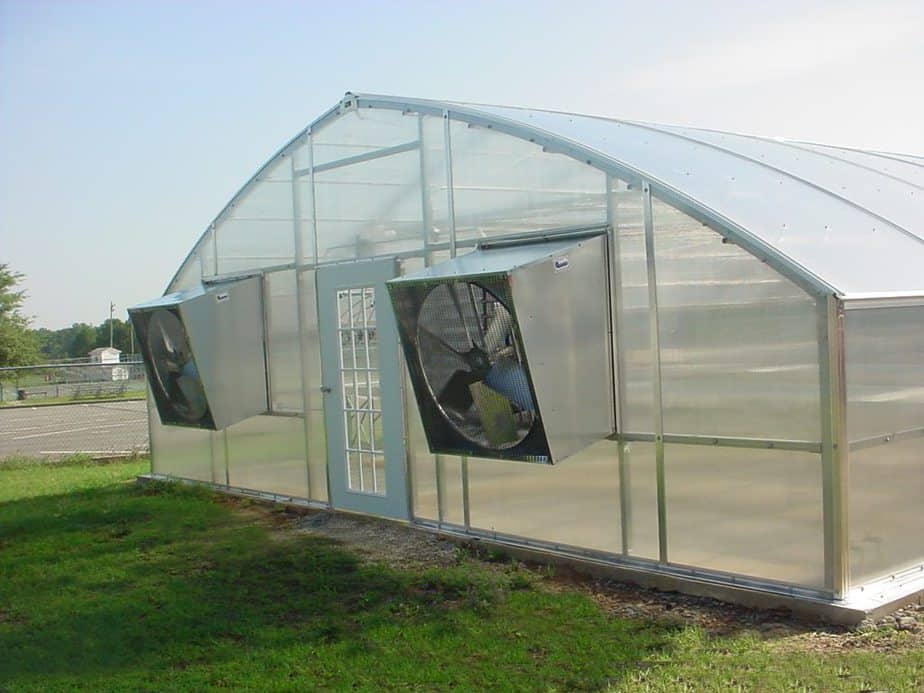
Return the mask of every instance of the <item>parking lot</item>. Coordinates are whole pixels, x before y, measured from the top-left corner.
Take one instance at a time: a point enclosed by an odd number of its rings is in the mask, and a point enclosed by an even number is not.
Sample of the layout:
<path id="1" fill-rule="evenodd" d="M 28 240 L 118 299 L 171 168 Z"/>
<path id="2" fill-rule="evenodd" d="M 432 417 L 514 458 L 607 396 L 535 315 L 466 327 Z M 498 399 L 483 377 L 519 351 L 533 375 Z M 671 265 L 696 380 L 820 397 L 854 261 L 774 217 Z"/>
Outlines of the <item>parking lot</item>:
<path id="1" fill-rule="evenodd" d="M 128 454 L 147 450 L 149 445 L 147 418 L 147 404 L 145 400 L 82 403 L 50 406 L 0 408 L 0 459 L 13 456 L 56 457 L 79 453 L 97 456 Z"/>

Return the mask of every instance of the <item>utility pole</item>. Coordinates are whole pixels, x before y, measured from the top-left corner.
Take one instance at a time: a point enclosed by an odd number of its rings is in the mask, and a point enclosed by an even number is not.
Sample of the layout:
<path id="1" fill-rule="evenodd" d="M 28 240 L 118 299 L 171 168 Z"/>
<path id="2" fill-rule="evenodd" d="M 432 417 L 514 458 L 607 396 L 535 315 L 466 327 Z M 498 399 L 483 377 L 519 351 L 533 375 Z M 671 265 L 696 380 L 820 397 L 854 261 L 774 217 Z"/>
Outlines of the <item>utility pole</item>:
<path id="1" fill-rule="evenodd" d="M 110 316 L 109 320 L 110 332 L 110 348 L 114 347 L 113 346 L 113 318 L 115 307 L 114 302 L 110 302 Z"/>

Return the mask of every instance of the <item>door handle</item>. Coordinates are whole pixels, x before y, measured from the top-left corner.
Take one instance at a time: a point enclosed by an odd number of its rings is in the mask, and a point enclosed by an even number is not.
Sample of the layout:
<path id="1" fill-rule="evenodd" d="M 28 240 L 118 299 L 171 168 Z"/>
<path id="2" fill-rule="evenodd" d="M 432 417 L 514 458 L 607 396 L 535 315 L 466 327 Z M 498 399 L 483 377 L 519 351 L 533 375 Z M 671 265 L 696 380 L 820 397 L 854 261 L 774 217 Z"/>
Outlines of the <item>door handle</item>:
<path id="1" fill-rule="evenodd" d="M 332 388 L 331 387 L 322 385 L 320 388 L 321 392 L 326 394 L 332 392 Z"/>

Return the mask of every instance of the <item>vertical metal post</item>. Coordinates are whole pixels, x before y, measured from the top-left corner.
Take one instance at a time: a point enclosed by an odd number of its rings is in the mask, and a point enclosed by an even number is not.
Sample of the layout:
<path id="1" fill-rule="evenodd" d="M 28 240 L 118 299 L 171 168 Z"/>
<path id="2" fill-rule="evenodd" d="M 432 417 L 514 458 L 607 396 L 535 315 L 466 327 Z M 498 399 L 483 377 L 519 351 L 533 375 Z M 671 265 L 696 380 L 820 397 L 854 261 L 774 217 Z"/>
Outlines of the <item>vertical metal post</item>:
<path id="1" fill-rule="evenodd" d="M 462 455 L 461 460 L 461 474 L 462 492 L 463 514 L 463 521 L 465 529 L 469 530 L 471 526 L 470 519 L 469 494 L 469 472 L 468 457 Z"/>
<path id="2" fill-rule="evenodd" d="M 446 167 L 447 199 L 449 223 L 450 243 L 450 257 L 454 258 L 456 255 L 456 231 L 454 209 L 453 174 L 452 167 L 452 159 L 450 117 L 449 112 L 445 110 L 443 112 L 445 157 Z"/>
<path id="3" fill-rule="evenodd" d="M 419 163 L 420 170 L 419 181 L 421 192 L 421 216 L 423 228 L 423 238 L 425 258 L 429 258 L 430 234 L 433 227 L 432 212 L 432 207 L 430 203 L 425 150 L 424 125 L 424 116 L 418 113 L 418 141 Z"/>
<path id="4" fill-rule="evenodd" d="M 623 314 L 623 295 L 621 275 L 621 261 L 618 219 L 618 208 L 613 197 L 613 188 L 614 178 L 607 173 L 606 180 L 606 210 L 609 229 L 608 245 L 609 249 L 610 284 L 611 334 L 612 366 L 615 390 L 614 395 L 614 423 L 618 438 L 618 467 L 620 502 L 620 518 L 621 552 L 627 556 L 630 550 L 631 518 L 630 472 L 627 445 L 622 439 L 626 401 L 625 388 L 625 354 L 619 322 Z"/>
<path id="5" fill-rule="evenodd" d="M 217 230 L 214 223 L 211 224 L 211 239 L 213 258 L 213 272 L 214 276 L 218 276 L 218 268 L 219 264 L 218 257 L 218 251 Z"/>
<path id="6" fill-rule="evenodd" d="M 848 528 L 849 452 L 846 427 L 846 386 L 843 303 L 832 295 L 818 300 L 818 329 L 822 441 L 822 480 L 824 539 L 825 584 L 835 598 L 843 598 L 849 589 L 849 539 Z"/>
<path id="7" fill-rule="evenodd" d="M 454 203 L 451 133 L 451 121 L 449 111 L 443 110 L 443 123 L 445 167 L 449 232 L 450 257 L 454 258 L 457 254 L 457 246 Z M 438 497 L 440 524 L 445 520 L 446 487 L 445 458 L 439 454 L 436 458 L 437 491 Z M 464 457 L 461 462 L 462 466 L 462 485 L 463 515 L 466 519 L 466 526 L 468 526 L 467 519 L 469 515 L 468 501 L 468 484 L 467 461 Z"/>
<path id="8" fill-rule="evenodd" d="M 662 393 L 662 378 L 659 331 L 659 319 L 652 204 L 650 184 L 645 180 L 642 185 L 649 307 L 650 338 L 653 363 L 653 407 L 655 442 L 658 519 L 659 556 L 661 562 L 668 562 L 667 523 L 664 454 Z"/>
<path id="9" fill-rule="evenodd" d="M 304 324 L 303 286 L 304 246 L 304 232 L 301 221 L 301 207 L 298 191 L 298 178 L 295 173 L 296 169 L 294 152 L 294 148 L 290 160 L 293 225 L 295 264 L 295 280 L 297 324 L 299 339 L 299 357 L 302 398 L 302 415 L 305 459 L 306 491 L 308 499 L 312 498 L 312 489 L 310 469 L 310 448 L 311 430 L 309 412 L 310 395 L 309 388 L 310 379 L 307 374 L 306 349 L 310 348 Z M 311 144 L 309 135 L 306 143 L 310 153 Z"/>
<path id="10" fill-rule="evenodd" d="M 230 471 L 229 467 L 230 463 L 229 455 L 228 428 L 221 432 L 223 433 L 223 444 L 225 463 L 225 485 L 230 487 Z"/>

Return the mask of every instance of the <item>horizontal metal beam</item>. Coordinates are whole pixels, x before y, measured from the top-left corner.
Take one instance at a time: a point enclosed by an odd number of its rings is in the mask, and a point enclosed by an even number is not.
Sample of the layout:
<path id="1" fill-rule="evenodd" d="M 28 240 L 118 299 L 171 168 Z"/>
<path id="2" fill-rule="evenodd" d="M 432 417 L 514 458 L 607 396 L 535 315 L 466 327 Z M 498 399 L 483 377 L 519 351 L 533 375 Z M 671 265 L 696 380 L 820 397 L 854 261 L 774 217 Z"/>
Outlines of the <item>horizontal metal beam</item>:
<path id="1" fill-rule="evenodd" d="M 924 293 L 908 294 L 897 294 L 879 293 L 877 294 L 860 294 L 848 295 L 843 300 L 845 311 L 869 309 L 924 307 Z"/>
<path id="2" fill-rule="evenodd" d="M 784 450 L 816 453 L 820 453 L 822 448 L 821 442 L 804 441 L 800 440 L 747 438 L 675 434 L 663 434 L 662 439 L 665 443 L 689 445 L 698 445 L 720 447 Z M 627 442 L 656 442 L 656 436 L 652 433 L 625 433 L 613 435 L 612 439 Z"/>
<path id="3" fill-rule="evenodd" d="M 315 174 L 334 169 L 353 165 L 395 155 L 406 152 L 415 150 L 419 148 L 420 144 L 419 140 L 413 141 L 389 147 L 375 150 L 333 161 L 315 165 L 311 167 L 295 170 L 293 175 L 297 177 L 309 176 L 313 169 Z"/>
<path id="4" fill-rule="evenodd" d="M 849 450 L 851 451 L 867 449 L 894 442 L 898 442 L 916 438 L 924 437 L 924 428 L 913 428 L 892 433 L 874 436 L 849 442 Z"/>

